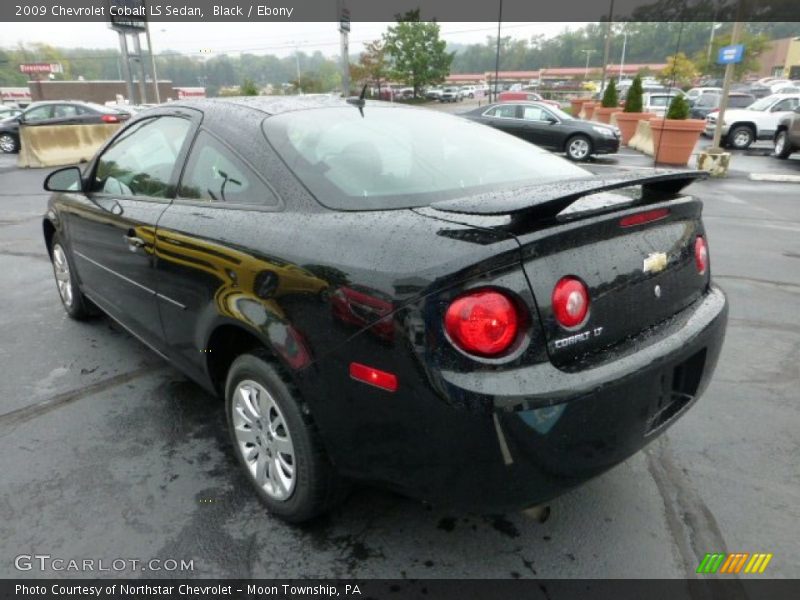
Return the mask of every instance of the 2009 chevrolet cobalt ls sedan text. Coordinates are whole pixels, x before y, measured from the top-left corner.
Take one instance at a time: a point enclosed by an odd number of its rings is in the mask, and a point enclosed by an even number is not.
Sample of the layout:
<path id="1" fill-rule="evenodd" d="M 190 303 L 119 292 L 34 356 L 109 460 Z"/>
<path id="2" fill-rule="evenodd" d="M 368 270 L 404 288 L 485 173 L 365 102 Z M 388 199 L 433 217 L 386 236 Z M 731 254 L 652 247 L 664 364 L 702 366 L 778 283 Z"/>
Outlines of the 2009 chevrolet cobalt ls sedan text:
<path id="1" fill-rule="evenodd" d="M 719 355 L 727 317 L 726 297 L 712 283 L 700 201 L 679 193 L 698 174 L 652 171 L 602 180 L 564 159 L 489 127 L 432 111 L 357 100 L 256 99 L 177 103 L 145 112 L 119 131 L 82 172 L 72 166 L 52 173 L 44 186 L 54 192 L 42 225 L 62 302 L 69 315 L 80 320 L 100 308 L 204 387 L 223 396 L 233 449 L 262 500 L 273 513 L 295 523 L 315 516 L 335 503 L 348 479 L 378 483 L 418 498 L 470 508 L 513 509 L 543 502 L 621 462 L 662 432 L 704 391 Z"/>

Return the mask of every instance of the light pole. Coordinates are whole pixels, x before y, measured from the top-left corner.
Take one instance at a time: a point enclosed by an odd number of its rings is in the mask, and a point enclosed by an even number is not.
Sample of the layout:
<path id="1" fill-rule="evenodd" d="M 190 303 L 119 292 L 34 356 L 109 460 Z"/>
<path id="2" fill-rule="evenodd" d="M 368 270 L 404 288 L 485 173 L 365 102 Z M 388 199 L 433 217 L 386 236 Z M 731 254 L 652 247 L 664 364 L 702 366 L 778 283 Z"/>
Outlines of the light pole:
<path id="1" fill-rule="evenodd" d="M 156 63 L 149 28 L 149 21 L 145 21 L 145 29 L 146 39 L 151 61 L 151 65 L 153 80 L 155 104 L 161 104 Z"/>
<path id="2" fill-rule="evenodd" d="M 622 81 L 626 50 L 627 40 L 627 31 L 623 26 L 623 31 L 624 37 L 621 58 L 619 73 L 618 84 L 621 84 Z"/>
<path id="3" fill-rule="evenodd" d="M 589 67 L 590 57 L 595 51 L 594 49 L 590 49 L 586 50 L 581 51 L 585 53 L 586 53 L 586 63 L 585 68 L 584 79 L 588 78 Z"/>
<path id="4" fill-rule="evenodd" d="M 297 87 L 299 94 L 303 94 L 303 93 L 300 81 L 300 75 L 299 50 L 299 46 L 307 42 L 303 40 L 301 41 L 295 41 L 291 43 L 295 48 L 296 70 L 297 83 Z"/>

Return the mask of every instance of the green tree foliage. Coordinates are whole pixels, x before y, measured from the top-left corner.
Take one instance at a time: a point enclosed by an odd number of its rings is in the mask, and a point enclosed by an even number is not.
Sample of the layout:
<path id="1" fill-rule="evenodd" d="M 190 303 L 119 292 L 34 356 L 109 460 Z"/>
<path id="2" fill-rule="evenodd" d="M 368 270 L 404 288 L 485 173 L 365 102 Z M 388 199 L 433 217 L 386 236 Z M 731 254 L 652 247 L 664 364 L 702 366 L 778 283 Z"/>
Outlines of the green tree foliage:
<path id="1" fill-rule="evenodd" d="M 415 98 L 422 86 L 441 83 L 450 72 L 453 54 L 446 52 L 446 42 L 439 39 L 440 27 L 436 22 L 421 22 L 419 8 L 398 16 L 397 24 L 389 28 L 383 37 L 386 52 L 392 61 L 391 76 L 413 88 Z"/>
<path id="2" fill-rule="evenodd" d="M 641 113 L 643 108 L 643 94 L 642 79 L 640 75 L 636 75 L 627 94 L 624 108 L 624 112 L 633 113 Z"/>
<path id="3" fill-rule="evenodd" d="M 666 119 L 684 120 L 688 118 L 690 110 L 689 103 L 683 95 L 677 95 L 672 100 L 668 108 L 666 115 Z"/>
<path id="4" fill-rule="evenodd" d="M 602 98 L 602 107 L 608 108 L 617 107 L 619 102 L 618 97 L 615 80 L 612 78 L 607 85 Z"/>
<path id="5" fill-rule="evenodd" d="M 240 94 L 243 96 L 255 96 L 259 95 L 259 90 L 255 83 L 252 79 L 245 78 L 242 83 L 240 87 Z"/>
<path id="6" fill-rule="evenodd" d="M 667 66 L 659 73 L 659 78 L 663 84 L 681 87 L 691 86 L 694 80 L 698 76 L 698 72 L 693 62 L 683 52 L 680 52 L 667 58 Z"/>
<path id="7" fill-rule="evenodd" d="M 362 76 L 363 80 L 371 83 L 378 88 L 378 94 L 380 95 L 381 85 L 387 80 L 389 73 L 389 63 L 385 47 L 382 40 L 375 40 L 366 44 L 364 52 L 361 55 L 359 63 L 360 71 L 357 72 Z"/>

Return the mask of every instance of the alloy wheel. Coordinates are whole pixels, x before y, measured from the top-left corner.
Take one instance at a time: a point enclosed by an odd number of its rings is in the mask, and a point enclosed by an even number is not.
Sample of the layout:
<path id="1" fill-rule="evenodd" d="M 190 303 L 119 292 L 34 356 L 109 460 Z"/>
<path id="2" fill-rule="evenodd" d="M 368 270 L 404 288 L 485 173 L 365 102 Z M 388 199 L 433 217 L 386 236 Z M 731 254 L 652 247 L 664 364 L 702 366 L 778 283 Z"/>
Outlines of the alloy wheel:
<path id="1" fill-rule="evenodd" d="M 733 143 L 734 147 L 739 148 L 744 148 L 748 146 L 752 141 L 752 135 L 749 130 L 745 129 L 740 129 L 735 132 L 733 139 Z"/>
<path id="2" fill-rule="evenodd" d="M 5 134 L 0 136 L 0 150 L 6 153 L 10 153 L 14 152 L 16 148 L 16 144 L 15 140 L 10 134 Z"/>
<path id="3" fill-rule="evenodd" d="M 786 132 L 780 132 L 777 137 L 775 141 L 774 150 L 775 155 L 781 155 L 784 151 L 786 144 Z"/>
<path id="4" fill-rule="evenodd" d="M 69 264 L 64 251 L 60 244 L 55 244 L 53 248 L 53 264 L 54 272 L 60 296 L 65 306 L 71 308 L 74 299 Z"/>
<path id="5" fill-rule="evenodd" d="M 285 501 L 291 496 L 296 484 L 296 463 L 294 445 L 284 416 L 270 393 L 258 382 L 251 380 L 243 380 L 235 387 L 231 409 L 237 450 L 241 453 L 251 475 L 259 486 L 270 497 L 279 501 Z"/>
<path id="6" fill-rule="evenodd" d="M 576 160 L 583 160 L 589 153 L 590 149 L 589 142 L 582 138 L 577 138 L 569 142 L 568 153 L 570 157 Z"/>

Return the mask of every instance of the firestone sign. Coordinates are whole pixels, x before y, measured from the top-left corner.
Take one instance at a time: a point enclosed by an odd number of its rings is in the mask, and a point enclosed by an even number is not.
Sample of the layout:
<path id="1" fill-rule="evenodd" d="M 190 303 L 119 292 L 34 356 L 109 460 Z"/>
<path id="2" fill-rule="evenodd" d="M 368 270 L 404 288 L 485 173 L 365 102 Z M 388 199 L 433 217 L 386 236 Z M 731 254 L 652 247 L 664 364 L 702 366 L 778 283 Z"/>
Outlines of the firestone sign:
<path id="1" fill-rule="evenodd" d="M 59 73 L 63 72 L 63 66 L 59 63 L 24 63 L 19 66 L 21 72 L 26 74 L 55 73 Z"/>

